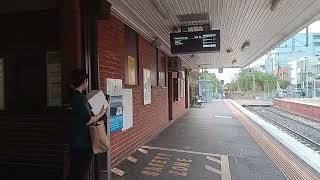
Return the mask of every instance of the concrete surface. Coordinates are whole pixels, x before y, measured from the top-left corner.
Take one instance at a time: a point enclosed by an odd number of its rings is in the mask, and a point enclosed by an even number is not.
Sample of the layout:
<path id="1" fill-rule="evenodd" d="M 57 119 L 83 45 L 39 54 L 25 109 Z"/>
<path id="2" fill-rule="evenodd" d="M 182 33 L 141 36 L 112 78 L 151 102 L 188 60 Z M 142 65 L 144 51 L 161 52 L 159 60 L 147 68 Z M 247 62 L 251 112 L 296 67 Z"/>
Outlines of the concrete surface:
<path id="1" fill-rule="evenodd" d="M 285 179 L 280 171 L 256 143 L 250 135 L 228 108 L 223 101 L 214 101 L 213 103 L 205 104 L 201 107 L 193 108 L 184 116 L 164 131 L 147 145 L 131 156 L 138 161 L 135 163 L 126 159 L 118 168 L 126 173 L 122 176 L 114 175 L 113 179 L 118 180 L 183 180 L 229 180 L 233 179 L 240 180 L 276 180 Z"/>
<path id="2" fill-rule="evenodd" d="M 320 98 L 289 98 L 285 99 L 277 99 L 280 100 L 291 102 L 299 103 L 313 106 L 319 106 L 320 108 Z"/>
<path id="3" fill-rule="evenodd" d="M 252 99 L 254 100 L 235 100 L 238 104 L 243 105 L 261 105 L 266 106 L 264 105 L 272 106 L 273 102 L 272 104 L 272 100 L 264 101 L 266 100 L 256 100 Z"/>

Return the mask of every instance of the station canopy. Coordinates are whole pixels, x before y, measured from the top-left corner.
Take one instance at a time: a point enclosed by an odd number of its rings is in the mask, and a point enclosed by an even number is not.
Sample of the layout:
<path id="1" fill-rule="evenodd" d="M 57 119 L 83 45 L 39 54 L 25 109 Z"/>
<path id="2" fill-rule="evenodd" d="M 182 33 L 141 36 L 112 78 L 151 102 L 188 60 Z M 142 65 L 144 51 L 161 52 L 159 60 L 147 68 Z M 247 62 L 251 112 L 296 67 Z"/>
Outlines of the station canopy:
<path id="1" fill-rule="evenodd" d="M 211 30 L 220 30 L 221 45 L 220 51 L 201 53 L 177 54 L 190 68 L 211 68 L 246 67 L 282 42 L 314 21 L 320 19 L 320 0 L 109 0 L 112 5 L 112 11 L 114 15 L 120 18 L 128 25 L 149 40 L 155 42 L 155 45 L 161 45 L 159 48 L 171 55 L 170 44 L 170 33 L 181 31 L 181 26 L 200 25 L 208 24 Z"/>

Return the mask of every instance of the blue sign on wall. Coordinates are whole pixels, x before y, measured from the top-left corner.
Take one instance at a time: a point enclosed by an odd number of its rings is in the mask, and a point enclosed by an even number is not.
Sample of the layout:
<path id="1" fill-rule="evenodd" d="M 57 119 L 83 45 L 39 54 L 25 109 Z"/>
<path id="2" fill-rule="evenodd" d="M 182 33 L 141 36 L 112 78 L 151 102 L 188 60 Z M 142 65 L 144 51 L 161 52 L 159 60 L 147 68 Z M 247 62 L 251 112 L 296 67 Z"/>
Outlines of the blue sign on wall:
<path id="1" fill-rule="evenodd" d="M 114 132 L 121 130 L 122 130 L 123 126 L 123 109 L 122 96 L 113 96 L 111 97 L 110 110 L 110 131 L 111 133 Z"/>
<path id="2" fill-rule="evenodd" d="M 121 130 L 123 127 L 123 115 L 121 114 L 122 115 L 112 116 L 110 118 L 110 132 L 113 132 Z"/>

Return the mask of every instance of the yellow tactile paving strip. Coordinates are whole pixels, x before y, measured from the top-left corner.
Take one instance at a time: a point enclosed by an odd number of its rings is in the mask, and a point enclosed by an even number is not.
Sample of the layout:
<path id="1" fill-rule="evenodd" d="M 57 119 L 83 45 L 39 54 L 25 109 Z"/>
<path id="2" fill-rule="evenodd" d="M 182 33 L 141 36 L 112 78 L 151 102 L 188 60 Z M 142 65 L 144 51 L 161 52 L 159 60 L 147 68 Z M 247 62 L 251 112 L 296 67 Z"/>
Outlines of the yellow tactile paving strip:
<path id="1" fill-rule="evenodd" d="M 283 148 L 259 127 L 252 122 L 249 118 L 242 113 L 228 101 L 225 101 L 230 109 L 243 125 L 259 145 L 261 147 L 280 170 L 288 180 L 318 180 L 320 179 L 299 162 L 296 158 L 291 155 L 288 151 Z"/>

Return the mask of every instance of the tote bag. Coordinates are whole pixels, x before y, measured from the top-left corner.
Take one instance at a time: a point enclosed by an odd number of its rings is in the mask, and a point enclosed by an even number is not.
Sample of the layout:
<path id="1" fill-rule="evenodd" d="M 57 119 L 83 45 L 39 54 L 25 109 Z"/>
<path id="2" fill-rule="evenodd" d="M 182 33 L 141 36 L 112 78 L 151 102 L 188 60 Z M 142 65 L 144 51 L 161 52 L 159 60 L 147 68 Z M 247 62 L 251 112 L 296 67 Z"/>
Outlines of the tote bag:
<path id="1" fill-rule="evenodd" d="M 92 146 L 94 154 L 98 154 L 102 153 L 107 152 L 107 151 L 109 147 L 109 141 L 107 136 L 105 127 L 104 122 L 105 121 L 99 121 L 95 123 L 88 129 L 90 129 L 90 133 L 92 144 Z"/>

